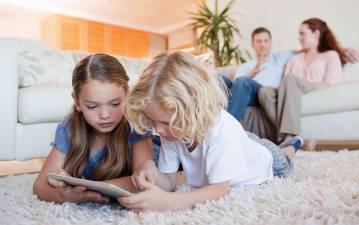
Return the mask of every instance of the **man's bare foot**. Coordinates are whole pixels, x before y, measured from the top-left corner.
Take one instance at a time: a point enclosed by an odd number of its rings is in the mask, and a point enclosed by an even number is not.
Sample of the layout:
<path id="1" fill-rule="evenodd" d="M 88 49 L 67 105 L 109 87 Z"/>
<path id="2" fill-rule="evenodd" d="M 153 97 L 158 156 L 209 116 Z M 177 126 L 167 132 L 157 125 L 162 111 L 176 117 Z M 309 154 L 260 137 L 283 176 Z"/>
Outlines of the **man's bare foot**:
<path id="1" fill-rule="evenodd" d="M 292 146 L 287 146 L 280 149 L 291 159 L 293 159 L 295 156 L 295 148 Z"/>
<path id="2" fill-rule="evenodd" d="M 288 134 L 287 133 L 284 139 L 283 139 L 282 143 L 286 142 L 294 137 L 294 135 Z"/>
<path id="3" fill-rule="evenodd" d="M 293 147 L 294 151 L 295 154 L 299 149 L 303 148 L 302 147 L 304 142 L 302 138 L 300 136 L 296 136 L 294 137 L 293 137 L 286 141 L 282 142 L 279 146 L 281 148 L 283 148 L 289 146 Z"/>

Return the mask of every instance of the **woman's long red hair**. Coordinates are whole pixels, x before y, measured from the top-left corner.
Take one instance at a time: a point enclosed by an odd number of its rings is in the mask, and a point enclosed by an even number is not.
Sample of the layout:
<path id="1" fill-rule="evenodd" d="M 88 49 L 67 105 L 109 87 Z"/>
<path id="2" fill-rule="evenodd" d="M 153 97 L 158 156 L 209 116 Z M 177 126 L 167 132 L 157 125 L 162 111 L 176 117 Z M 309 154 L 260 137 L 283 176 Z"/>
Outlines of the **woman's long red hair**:
<path id="1" fill-rule="evenodd" d="M 327 23 L 322 20 L 318 18 L 311 18 L 306 20 L 305 20 L 301 23 L 308 25 L 308 28 L 313 32 L 317 30 L 320 32 L 319 42 L 318 49 L 319 52 L 324 52 L 329 50 L 333 50 L 337 52 L 339 54 L 342 65 L 346 64 L 347 62 L 344 56 L 343 51 L 341 47 L 334 34 L 328 26 Z"/>

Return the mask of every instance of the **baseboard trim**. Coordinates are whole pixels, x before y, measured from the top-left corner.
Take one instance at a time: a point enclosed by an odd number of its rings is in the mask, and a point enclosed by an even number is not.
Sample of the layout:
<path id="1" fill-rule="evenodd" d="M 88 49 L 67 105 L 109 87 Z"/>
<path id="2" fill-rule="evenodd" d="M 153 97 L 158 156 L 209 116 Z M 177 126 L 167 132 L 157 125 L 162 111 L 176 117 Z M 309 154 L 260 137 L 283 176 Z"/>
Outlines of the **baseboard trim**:
<path id="1" fill-rule="evenodd" d="M 352 150 L 358 150 L 359 148 L 359 140 L 350 140 L 340 141 L 322 140 L 318 140 L 314 142 L 316 142 L 315 149 L 316 151 L 329 150 L 337 151 L 345 149 Z"/>
<path id="2" fill-rule="evenodd" d="M 13 161 L 0 161 L 0 176 L 14 175 L 17 174 L 30 173 L 39 172 L 43 166 L 46 159 L 44 158 L 40 158 L 42 159 L 36 159 L 21 161 L 11 160 Z"/>

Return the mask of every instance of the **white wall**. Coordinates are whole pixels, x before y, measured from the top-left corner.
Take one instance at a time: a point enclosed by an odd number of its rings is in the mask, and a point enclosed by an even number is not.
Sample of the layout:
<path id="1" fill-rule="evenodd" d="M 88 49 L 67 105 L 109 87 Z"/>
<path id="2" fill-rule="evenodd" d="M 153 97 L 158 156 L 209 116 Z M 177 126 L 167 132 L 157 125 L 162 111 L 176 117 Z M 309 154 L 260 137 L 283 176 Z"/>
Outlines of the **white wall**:
<path id="1" fill-rule="evenodd" d="M 165 36 L 156 35 L 150 34 L 149 41 L 149 57 L 154 57 L 166 51 L 166 40 Z"/>
<path id="2" fill-rule="evenodd" d="M 187 25 L 186 25 L 182 27 L 171 31 L 172 32 L 168 32 L 168 47 L 169 49 L 173 49 L 184 46 L 189 44 L 193 44 L 194 40 L 194 34 L 192 29 L 191 26 Z"/>
<path id="3" fill-rule="evenodd" d="M 5 37 L 3 36 L 12 37 L 29 38 L 34 39 L 41 40 L 41 22 L 48 17 L 52 15 L 50 12 L 46 12 L 33 9 L 29 9 L 15 6 L 2 4 L 0 2 L 0 37 Z M 150 35 L 150 57 L 157 55 L 165 50 L 166 42 L 165 38 L 157 35 Z"/>
<path id="4" fill-rule="evenodd" d="M 237 3 L 233 11 L 234 19 L 239 22 L 239 27 L 242 33 L 244 43 L 250 50 L 250 35 L 253 29 L 259 26 L 264 26 L 271 30 L 273 38 L 273 51 L 288 49 L 299 49 L 300 47 L 298 40 L 298 29 L 301 22 L 305 19 L 312 17 L 318 17 L 326 21 L 337 37 L 340 43 L 344 46 L 350 46 L 359 47 L 359 0 L 237 0 Z M 227 4 L 230 0 L 219 0 L 220 8 Z M 214 0 L 207 0 L 208 4 L 213 5 Z"/>
<path id="5" fill-rule="evenodd" d="M 0 37 L 3 36 L 20 37 L 24 38 L 41 39 L 41 21 L 45 18 L 51 14 L 40 11 L 27 9 L 11 6 L 0 4 Z"/>

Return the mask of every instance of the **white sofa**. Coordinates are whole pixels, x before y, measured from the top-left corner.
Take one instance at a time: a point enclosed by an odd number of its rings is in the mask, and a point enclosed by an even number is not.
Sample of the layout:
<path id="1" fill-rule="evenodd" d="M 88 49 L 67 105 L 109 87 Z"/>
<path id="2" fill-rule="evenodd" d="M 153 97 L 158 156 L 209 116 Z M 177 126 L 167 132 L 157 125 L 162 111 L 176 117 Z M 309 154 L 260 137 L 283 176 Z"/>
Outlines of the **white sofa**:
<path id="1" fill-rule="evenodd" d="M 53 49 L 40 41 L 24 39 L 0 38 L 0 54 L 1 70 L 0 75 L 1 79 L 0 86 L 0 125 L 0 160 L 25 160 L 45 157 L 51 148 L 49 144 L 53 141 L 56 124 L 69 113 L 72 105 L 71 92 L 71 72 L 77 62 L 90 53 L 78 52 L 61 52 Z M 346 78 L 352 80 L 338 86 L 312 92 L 304 96 L 302 118 L 302 136 L 306 139 L 329 140 L 359 140 L 359 63 L 350 67 L 346 72 Z M 123 57 L 118 57 L 129 75 L 130 79 L 130 85 L 135 83 L 138 77 L 149 61 L 145 59 L 131 59 Z"/>
<path id="2" fill-rule="evenodd" d="M 71 74 L 75 64 L 89 53 L 83 52 L 67 52 L 57 51 L 40 41 L 35 40 L 4 37 L 0 39 L 0 58 L 1 66 L 0 79 L 1 77 L 0 88 L 1 113 L 0 120 L 0 160 L 25 160 L 46 157 L 51 148 L 50 144 L 52 140 L 53 142 L 55 129 L 58 123 L 70 112 L 72 104 L 71 91 Z M 148 64 L 149 59 L 132 59 L 124 57 L 117 57 L 124 66 L 130 78 L 130 85 L 135 82 L 142 71 Z"/>

